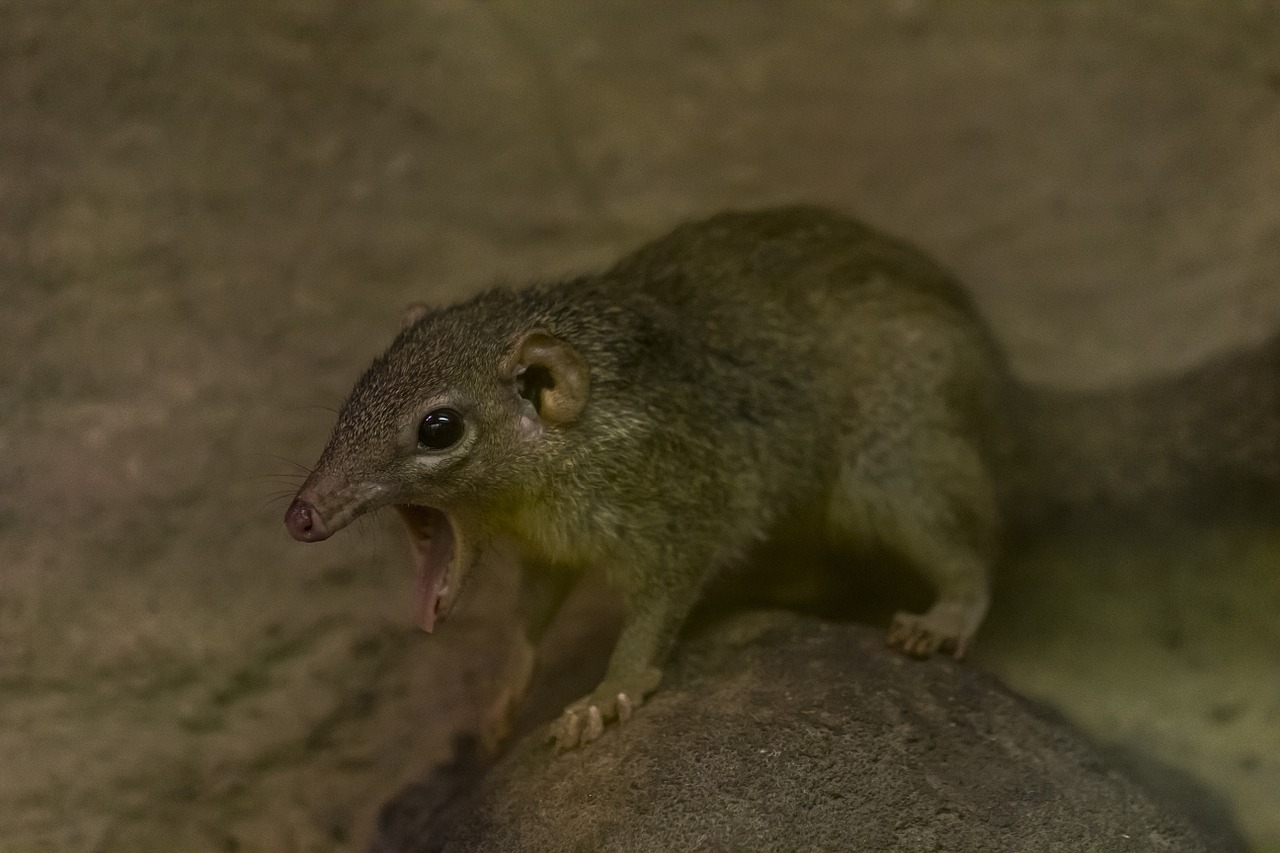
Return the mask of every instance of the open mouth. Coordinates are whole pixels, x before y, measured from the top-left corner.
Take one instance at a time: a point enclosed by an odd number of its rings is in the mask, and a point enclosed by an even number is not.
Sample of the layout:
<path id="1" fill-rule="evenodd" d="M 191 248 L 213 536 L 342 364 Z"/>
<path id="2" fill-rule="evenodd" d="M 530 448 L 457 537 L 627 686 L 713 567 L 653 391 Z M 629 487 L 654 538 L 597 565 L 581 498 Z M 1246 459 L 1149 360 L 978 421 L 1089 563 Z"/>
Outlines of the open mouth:
<path id="1" fill-rule="evenodd" d="M 444 619 L 453 605 L 461 579 L 459 545 L 454 526 L 444 512 L 430 507 L 400 504 L 395 507 L 404 522 L 410 538 L 417 575 L 417 589 L 414 618 L 417 625 L 426 632 L 432 632 L 437 618 Z"/>

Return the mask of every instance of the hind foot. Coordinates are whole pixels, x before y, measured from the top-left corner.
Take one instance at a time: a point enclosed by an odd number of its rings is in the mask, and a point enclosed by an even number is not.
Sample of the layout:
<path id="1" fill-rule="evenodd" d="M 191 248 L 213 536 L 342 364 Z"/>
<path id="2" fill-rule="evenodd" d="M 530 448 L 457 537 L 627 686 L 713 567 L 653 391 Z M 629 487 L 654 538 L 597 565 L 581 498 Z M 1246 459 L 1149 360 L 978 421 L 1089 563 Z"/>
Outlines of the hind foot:
<path id="1" fill-rule="evenodd" d="M 888 632 L 887 641 L 890 646 L 916 658 L 926 658 L 938 652 L 950 651 L 957 660 L 962 659 L 967 652 L 973 636 L 985 613 L 985 603 L 974 604 L 951 601 L 937 602 L 925 615 L 902 612 L 895 614 Z"/>

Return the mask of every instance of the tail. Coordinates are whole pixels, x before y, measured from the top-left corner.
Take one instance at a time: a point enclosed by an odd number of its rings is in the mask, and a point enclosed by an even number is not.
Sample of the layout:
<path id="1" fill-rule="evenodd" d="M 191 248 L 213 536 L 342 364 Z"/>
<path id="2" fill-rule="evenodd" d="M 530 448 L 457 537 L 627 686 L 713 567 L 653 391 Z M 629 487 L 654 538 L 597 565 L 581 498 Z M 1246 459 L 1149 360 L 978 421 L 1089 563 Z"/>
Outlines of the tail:
<path id="1" fill-rule="evenodd" d="M 1084 514 L 1144 512 L 1154 509 L 1212 512 L 1271 504 L 1280 499 L 1280 338 L 1280 333 L 1259 347 L 1231 352 L 1177 376 L 1103 392 L 1074 393 L 1022 385 L 1014 391 L 1009 434 L 1011 438 L 1000 473 L 1001 504 L 1011 527 L 1017 529 Z"/>

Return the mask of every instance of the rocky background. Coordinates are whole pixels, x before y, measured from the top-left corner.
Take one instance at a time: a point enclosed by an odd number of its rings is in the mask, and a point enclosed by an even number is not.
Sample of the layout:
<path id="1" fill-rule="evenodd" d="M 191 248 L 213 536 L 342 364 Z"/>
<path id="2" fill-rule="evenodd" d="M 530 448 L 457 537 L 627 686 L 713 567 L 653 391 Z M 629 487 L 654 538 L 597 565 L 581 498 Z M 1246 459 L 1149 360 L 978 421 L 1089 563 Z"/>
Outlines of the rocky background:
<path id="1" fill-rule="evenodd" d="M 847 209 L 928 249 L 968 280 L 1024 376 L 1093 387 L 1175 369 L 1280 328 L 1280 4 L 1272 0 L 1174 0 L 1138 3 L 832 2 L 408 0 L 110 0 L 0 0 L 0 761 L 0 848 L 7 850 L 355 850 L 367 845 L 380 803 L 442 759 L 493 688 L 487 679 L 510 596 L 507 577 L 481 578 L 450 622 L 429 639 L 411 629 L 409 568 L 395 526 L 377 517 L 318 547 L 291 542 L 278 521 L 300 465 L 314 460 L 348 385 L 393 334 L 404 302 L 457 298 L 497 279 L 524 280 L 592 268 L 682 220 L 726 208 L 805 200 Z M 975 662 L 1058 708 L 1105 743 L 1181 766 L 1228 802 L 1258 850 L 1280 850 L 1280 531 L 1245 520 L 1047 539 L 1007 568 Z M 566 649 L 599 609 L 588 594 L 554 642 Z"/>

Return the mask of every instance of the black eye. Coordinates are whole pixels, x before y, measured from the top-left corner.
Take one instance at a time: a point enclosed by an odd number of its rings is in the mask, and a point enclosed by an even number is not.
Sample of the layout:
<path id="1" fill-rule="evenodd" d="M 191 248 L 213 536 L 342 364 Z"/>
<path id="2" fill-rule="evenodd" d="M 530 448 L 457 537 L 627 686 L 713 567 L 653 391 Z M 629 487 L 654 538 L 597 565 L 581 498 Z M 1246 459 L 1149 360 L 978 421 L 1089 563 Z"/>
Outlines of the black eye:
<path id="1" fill-rule="evenodd" d="M 463 435 L 465 427 L 462 415 L 454 409 L 442 408 L 428 413 L 421 422 L 418 433 L 418 439 L 421 446 L 430 450 L 443 450 L 457 443 Z"/>

